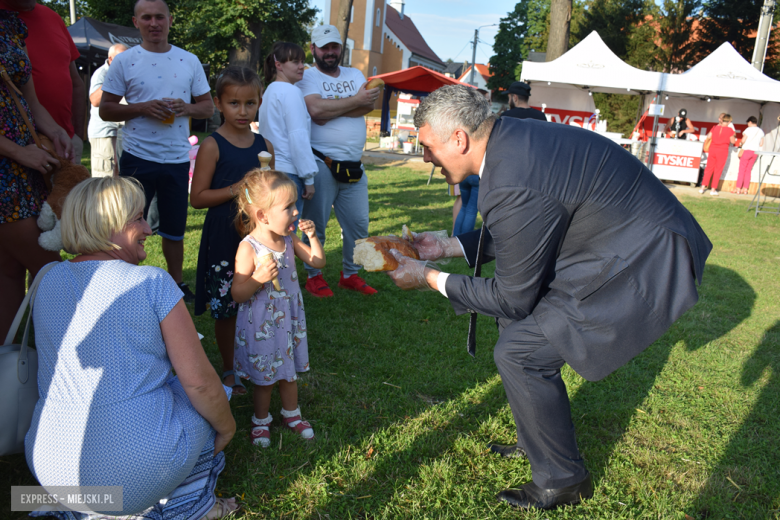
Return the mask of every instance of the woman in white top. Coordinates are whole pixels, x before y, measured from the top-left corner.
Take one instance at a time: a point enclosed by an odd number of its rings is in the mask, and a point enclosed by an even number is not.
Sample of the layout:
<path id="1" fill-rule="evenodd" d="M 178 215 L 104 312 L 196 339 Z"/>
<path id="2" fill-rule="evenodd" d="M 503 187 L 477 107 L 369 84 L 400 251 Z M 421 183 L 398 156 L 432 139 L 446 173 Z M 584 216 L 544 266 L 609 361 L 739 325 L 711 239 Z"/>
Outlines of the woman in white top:
<path id="1" fill-rule="evenodd" d="M 302 213 L 304 199 L 309 200 L 314 196 L 314 176 L 318 171 L 310 143 L 311 131 L 311 120 L 301 90 L 293 85 L 303 78 L 305 55 L 304 50 L 296 44 L 287 42 L 276 42 L 264 63 L 264 79 L 267 86 L 259 111 L 259 132 L 272 143 L 275 151 L 275 169 L 288 175 L 298 185 L 298 199 L 295 206 Z"/>
<path id="2" fill-rule="evenodd" d="M 732 193 L 744 194 L 748 194 L 749 184 L 750 184 L 752 168 L 757 158 L 756 152 L 763 148 L 765 134 L 761 128 L 757 126 L 757 118 L 751 115 L 747 120 L 748 127 L 743 133 L 738 178 L 736 185 Z"/>

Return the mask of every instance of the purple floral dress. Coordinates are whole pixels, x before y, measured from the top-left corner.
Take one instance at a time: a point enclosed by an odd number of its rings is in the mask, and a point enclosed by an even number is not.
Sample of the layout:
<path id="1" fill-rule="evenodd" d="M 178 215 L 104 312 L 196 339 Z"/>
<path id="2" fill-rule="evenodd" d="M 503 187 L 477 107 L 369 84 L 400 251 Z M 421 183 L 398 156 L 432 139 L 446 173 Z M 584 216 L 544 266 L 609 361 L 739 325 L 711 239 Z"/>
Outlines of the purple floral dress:
<path id="1" fill-rule="evenodd" d="M 240 377 L 251 380 L 253 384 L 264 386 L 271 385 L 280 380 L 297 381 L 297 373 L 309 371 L 308 347 L 303 300 L 296 270 L 292 239 L 285 236 L 285 251 L 278 252 L 266 247 L 249 235 L 242 240 L 247 242 L 254 248 L 257 263 L 260 257 L 269 252 L 273 254 L 278 266 L 280 290 L 276 290 L 271 282 L 263 284 L 247 302 L 239 304 L 236 327 L 234 369 Z"/>
<path id="2" fill-rule="evenodd" d="M 47 193 L 42 175 L 37 171 L 26 167 L 4 156 L 0 156 L 0 224 L 14 222 L 38 215 Z M 0 64 L 7 72 L 13 83 L 18 87 L 25 85 L 31 77 L 31 64 L 24 50 L 24 41 L 27 36 L 27 28 L 16 12 L 0 9 Z M 31 134 L 19 112 L 5 82 L 0 80 L 0 135 L 21 146 L 26 146 L 33 142 Z M 31 113 L 24 98 L 17 94 L 30 119 L 34 123 Z"/>

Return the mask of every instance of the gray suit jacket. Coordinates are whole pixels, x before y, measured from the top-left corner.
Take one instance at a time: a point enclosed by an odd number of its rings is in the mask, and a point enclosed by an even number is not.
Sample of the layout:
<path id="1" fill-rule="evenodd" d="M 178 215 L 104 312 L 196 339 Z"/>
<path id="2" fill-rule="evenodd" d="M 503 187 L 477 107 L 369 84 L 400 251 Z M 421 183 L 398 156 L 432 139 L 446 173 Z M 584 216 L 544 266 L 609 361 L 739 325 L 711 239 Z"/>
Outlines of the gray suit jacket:
<path id="1" fill-rule="evenodd" d="M 485 168 L 480 182 L 479 207 L 488 232 L 482 261 L 496 260 L 494 279 L 450 275 L 445 289 L 457 314 L 472 310 L 498 319 L 500 327 L 532 315 L 548 339 L 570 366 L 587 380 L 601 379 L 633 358 L 662 335 L 698 298 L 695 280 L 701 281 L 704 264 L 712 245 L 694 218 L 647 168 L 625 150 L 600 135 L 575 127 L 538 121 L 499 118 L 488 141 Z M 459 236 L 471 264 L 475 260 L 478 232 Z"/>

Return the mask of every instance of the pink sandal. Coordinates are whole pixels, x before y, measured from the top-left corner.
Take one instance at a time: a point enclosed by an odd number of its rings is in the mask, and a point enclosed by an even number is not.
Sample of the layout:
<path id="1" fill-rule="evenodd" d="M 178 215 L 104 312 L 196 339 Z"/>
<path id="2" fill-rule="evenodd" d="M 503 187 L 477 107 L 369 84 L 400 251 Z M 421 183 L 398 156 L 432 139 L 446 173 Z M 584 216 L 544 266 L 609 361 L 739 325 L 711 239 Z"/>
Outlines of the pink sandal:
<path id="1" fill-rule="evenodd" d="M 286 418 L 285 413 L 291 413 L 284 410 L 282 410 L 282 420 L 285 426 L 306 440 L 314 439 L 314 434 L 313 429 L 310 423 L 302 419 L 299 408 L 291 412 L 297 414 Z M 305 433 L 307 430 L 312 433 L 308 434 Z M 293 426 L 291 425 L 294 423 L 298 423 Z"/>
<path id="2" fill-rule="evenodd" d="M 252 420 L 253 426 L 250 433 L 251 438 L 254 445 L 266 448 L 270 447 L 271 442 L 270 437 L 270 425 L 272 421 L 272 415 L 269 413 L 267 418 L 262 420 L 257 420 L 253 414 Z"/>

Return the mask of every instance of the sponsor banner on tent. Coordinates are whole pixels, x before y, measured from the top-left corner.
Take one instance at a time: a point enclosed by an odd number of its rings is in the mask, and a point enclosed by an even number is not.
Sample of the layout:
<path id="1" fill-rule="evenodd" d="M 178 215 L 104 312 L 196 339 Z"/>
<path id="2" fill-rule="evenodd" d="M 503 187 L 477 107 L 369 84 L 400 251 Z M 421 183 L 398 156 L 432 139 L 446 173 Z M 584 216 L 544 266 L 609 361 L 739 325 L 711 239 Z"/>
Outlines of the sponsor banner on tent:
<path id="1" fill-rule="evenodd" d="M 653 173 L 659 178 L 667 180 L 696 183 L 698 180 L 698 175 L 701 159 L 703 143 L 695 141 L 690 141 L 671 139 L 661 139 L 657 143 L 652 169 Z"/>
<path id="2" fill-rule="evenodd" d="M 595 129 L 596 120 L 593 112 L 560 109 L 552 107 L 546 107 L 544 111 L 548 121 L 586 128 Z M 542 110 L 542 106 L 533 106 L 534 109 Z"/>

